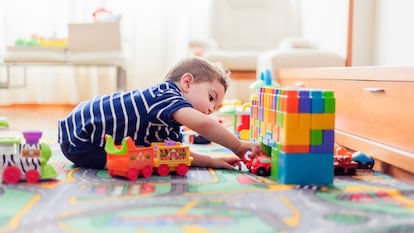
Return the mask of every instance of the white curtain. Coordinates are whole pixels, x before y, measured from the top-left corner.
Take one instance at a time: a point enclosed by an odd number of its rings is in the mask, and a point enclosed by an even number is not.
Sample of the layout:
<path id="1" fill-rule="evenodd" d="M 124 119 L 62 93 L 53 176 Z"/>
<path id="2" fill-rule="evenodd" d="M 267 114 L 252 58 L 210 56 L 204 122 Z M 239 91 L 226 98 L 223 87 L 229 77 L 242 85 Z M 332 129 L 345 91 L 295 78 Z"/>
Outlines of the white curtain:
<path id="1" fill-rule="evenodd" d="M 5 55 L 7 46 L 12 45 L 17 38 L 28 38 L 33 34 L 44 36 L 67 37 L 67 24 L 73 22 L 89 22 L 93 21 L 92 12 L 102 7 L 122 16 L 121 23 L 122 42 L 126 60 L 127 82 L 127 90 L 145 87 L 160 81 L 169 68 L 180 59 L 188 55 L 188 41 L 194 37 L 205 37 L 208 33 L 208 20 L 210 0 L 110 0 L 106 1 L 92 0 L 85 1 L 81 0 L 1 0 L 0 5 L 0 58 Z M 0 88 L 0 105 L 5 105 L 17 103 L 65 103 L 74 104 L 97 95 L 111 92 L 116 90 L 115 81 L 115 71 L 107 68 L 82 68 L 47 66 L 35 66 L 27 69 L 26 88 Z M 16 68 L 11 75 L 11 82 L 17 85 L 23 82 L 23 71 Z M 0 75 L 0 80 L 4 80 L 6 72 L 3 66 Z"/>

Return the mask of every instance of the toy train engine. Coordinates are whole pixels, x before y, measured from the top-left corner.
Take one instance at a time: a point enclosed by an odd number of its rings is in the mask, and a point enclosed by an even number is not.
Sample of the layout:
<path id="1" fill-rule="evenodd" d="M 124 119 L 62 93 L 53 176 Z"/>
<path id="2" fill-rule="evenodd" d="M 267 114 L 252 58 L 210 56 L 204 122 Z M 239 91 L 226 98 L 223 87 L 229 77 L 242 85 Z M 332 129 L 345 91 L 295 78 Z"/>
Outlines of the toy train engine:
<path id="1" fill-rule="evenodd" d="M 0 152 L 1 158 L 0 165 L 1 177 L 4 183 L 13 184 L 18 182 L 21 180 L 25 180 L 29 183 L 36 183 L 41 179 L 48 179 L 56 177 L 57 173 L 55 169 L 47 163 L 51 155 L 51 149 L 47 144 L 38 142 L 43 132 L 37 131 L 24 131 L 23 133 L 26 143 L 21 143 L 20 137 L 0 137 Z"/>

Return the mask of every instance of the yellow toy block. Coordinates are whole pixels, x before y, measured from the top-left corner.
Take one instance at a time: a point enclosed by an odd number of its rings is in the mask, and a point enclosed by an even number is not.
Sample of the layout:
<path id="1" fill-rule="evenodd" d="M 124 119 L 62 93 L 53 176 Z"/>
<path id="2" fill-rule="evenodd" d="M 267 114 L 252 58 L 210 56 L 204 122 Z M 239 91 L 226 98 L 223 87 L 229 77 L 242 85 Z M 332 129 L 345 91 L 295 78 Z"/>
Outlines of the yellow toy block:
<path id="1" fill-rule="evenodd" d="M 283 119 L 283 128 L 292 129 L 300 128 L 299 127 L 299 114 L 297 113 L 285 113 Z"/>
<path id="2" fill-rule="evenodd" d="M 293 128 L 310 129 L 311 127 L 311 114 L 307 113 L 285 113 L 283 119 L 283 127 L 286 128 Z"/>
<path id="3" fill-rule="evenodd" d="M 278 143 L 284 145 L 309 145 L 310 141 L 310 131 L 309 129 L 305 129 L 297 128 L 296 129 L 290 128 L 291 129 L 285 128 L 281 128 L 279 131 L 279 139 Z"/>
<path id="4" fill-rule="evenodd" d="M 260 126 L 259 135 L 264 136 L 266 135 L 266 123 L 264 122 L 260 122 Z"/>
<path id="5" fill-rule="evenodd" d="M 306 129 L 311 129 L 311 114 L 307 113 L 302 113 L 298 114 L 298 116 L 299 128 Z"/>
<path id="6" fill-rule="evenodd" d="M 311 129 L 334 129 L 335 127 L 335 114 L 325 113 L 315 113 L 311 115 Z"/>

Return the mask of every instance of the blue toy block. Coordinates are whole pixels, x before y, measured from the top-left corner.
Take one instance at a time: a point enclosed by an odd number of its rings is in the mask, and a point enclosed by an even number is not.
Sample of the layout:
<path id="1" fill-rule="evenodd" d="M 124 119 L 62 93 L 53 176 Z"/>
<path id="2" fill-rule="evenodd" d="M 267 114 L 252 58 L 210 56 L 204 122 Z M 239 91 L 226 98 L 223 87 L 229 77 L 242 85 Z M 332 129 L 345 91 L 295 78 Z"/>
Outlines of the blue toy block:
<path id="1" fill-rule="evenodd" d="M 329 185 L 333 184 L 334 172 L 333 157 L 333 153 L 319 153 L 297 154 L 290 154 L 279 151 L 278 154 L 278 171 L 277 169 L 278 177 L 278 183 L 283 184 L 310 185 L 318 185 L 322 186 Z"/>
<path id="2" fill-rule="evenodd" d="M 314 113 L 324 113 L 324 100 L 322 97 L 322 91 L 318 90 L 312 90 L 311 92 L 310 90 L 311 106 L 311 112 Z"/>

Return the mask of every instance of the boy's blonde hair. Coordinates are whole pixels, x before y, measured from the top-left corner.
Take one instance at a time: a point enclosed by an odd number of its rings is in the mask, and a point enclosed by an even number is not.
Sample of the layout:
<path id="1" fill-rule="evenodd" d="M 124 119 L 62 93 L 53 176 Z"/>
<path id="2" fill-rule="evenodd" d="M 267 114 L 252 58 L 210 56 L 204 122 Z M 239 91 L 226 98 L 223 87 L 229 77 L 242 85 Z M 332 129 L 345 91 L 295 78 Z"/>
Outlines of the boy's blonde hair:
<path id="1" fill-rule="evenodd" d="M 186 73 L 190 73 L 193 75 L 195 83 L 206 82 L 211 82 L 215 80 L 219 81 L 224 87 L 225 91 L 226 91 L 229 85 L 230 79 L 230 72 L 222 68 L 221 66 L 214 64 L 207 60 L 199 57 L 190 57 L 185 59 L 184 59 L 179 62 L 169 70 L 165 77 L 165 80 L 170 80 L 176 82 L 180 81 L 180 78 Z"/>

